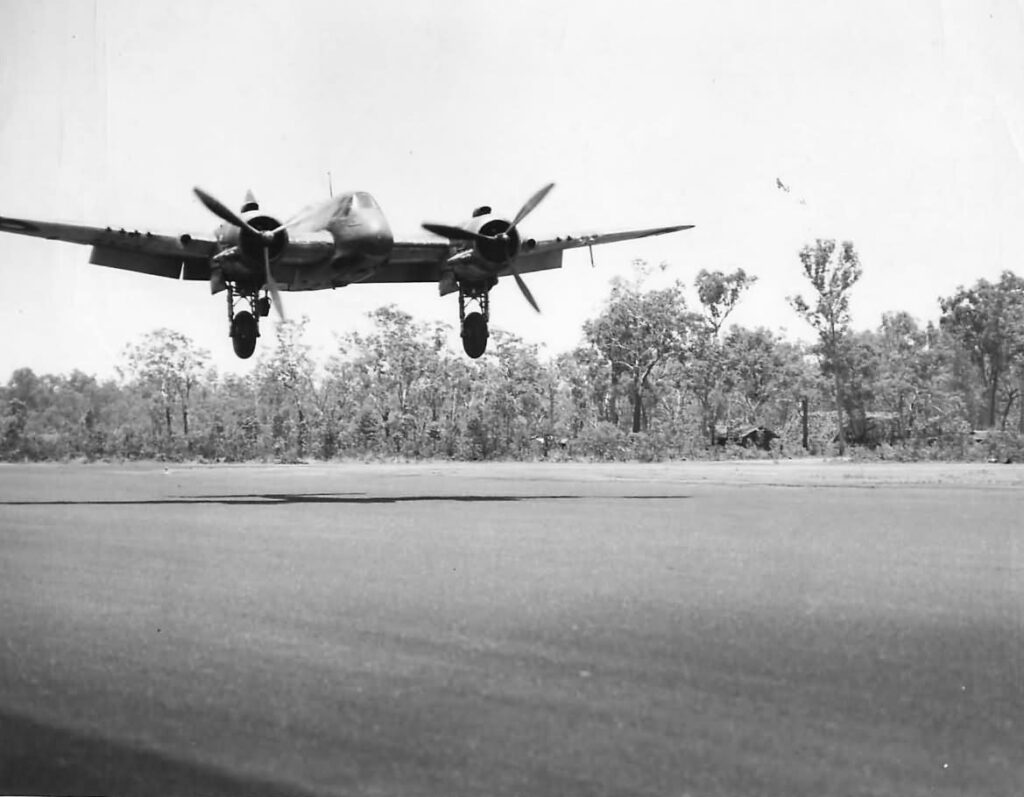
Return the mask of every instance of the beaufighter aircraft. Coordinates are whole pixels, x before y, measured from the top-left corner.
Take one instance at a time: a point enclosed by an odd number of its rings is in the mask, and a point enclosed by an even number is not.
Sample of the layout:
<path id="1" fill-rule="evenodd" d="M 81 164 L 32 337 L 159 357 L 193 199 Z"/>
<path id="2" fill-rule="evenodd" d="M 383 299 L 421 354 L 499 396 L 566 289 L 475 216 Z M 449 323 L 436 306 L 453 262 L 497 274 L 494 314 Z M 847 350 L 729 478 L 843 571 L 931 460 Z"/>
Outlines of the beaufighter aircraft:
<path id="1" fill-rule="evenodd" d="M 458 291 L 461 334 L 466 355 L 476 359 L 485 352 L 488 338 L 489 293 L 500 277 L 512 276 L 529 305 L 540 311 L 521 274 L 561 267 L 562 250 L 659 235 L 689 229 L 691 224 L 601 234 L 571 235 L 545 239 L 523 238 L 517 228 L 554 187 L 550 183 L 535 193 L 511 219 L 493 213 L 489 206 L 478 207 L 463 225 L 424 223 L 422 227 L 440 238 L 429 240 L 396 240 L 380 207 L 368 192 L 346 192 L 312 205 L 283 223 L 262 211 L 250 190 L 238 214 L 202 189 L 193 189 L 204 206 L 223 221 L 210 239 L 189 234 L 168 235 L 130 230 L 0 217 L 0 231 L 92 246 L 90 263 L 175 279 L 208 281 L 213 294 L 226 291 L 230 337 L 237 357 L 248 358 L 253 354 L 259 334 L 259 318 L 268 316 L 272 305 L 284 319 L 280 290 L 301 291 L 342 287 L 354 283 L 436 282 L 442 296 Z M 467 314 L 469 301 L 477 308 Z M 236 312 L 237 304 L 249 306 Z"/>

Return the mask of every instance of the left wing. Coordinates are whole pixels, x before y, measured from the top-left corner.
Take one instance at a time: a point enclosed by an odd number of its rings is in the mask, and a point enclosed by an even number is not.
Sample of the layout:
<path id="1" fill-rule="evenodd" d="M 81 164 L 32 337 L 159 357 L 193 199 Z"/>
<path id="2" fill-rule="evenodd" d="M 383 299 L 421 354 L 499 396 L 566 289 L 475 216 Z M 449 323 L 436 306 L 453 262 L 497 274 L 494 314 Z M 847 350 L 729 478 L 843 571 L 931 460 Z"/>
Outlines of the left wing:
<path id="1" fill-rule="evenodd" d="M 677 225 L 671 226 L 606 233 L 592 233 L 562 236 L 544 239 L 527 239 L 523 241 L 520 253 L 516 260 L 517 270 L 521 273 L 551 269 L 561 267 L 561 252 L 568 249 L 592 246 L 661 235 L 691 229 L 695 225 Z M 511 269 L 507 268 L 499 272 L 499 276 L 511 276 Z"/>
<path id="2" fill-rule="evenodd" d="M 538 254 L 546 252 L 598 245 L 655 236 L 691 229 L 695 225 L 677 225 L 671 226 L 625 231 L 610 233 L 601 233 L 563 236 L 550 239 L 537 240 L 529 239 L 523 243 L 523 254 Z"/>
<path id="3" fill-rule="evenodd" d="M 439 239 L 427 240 L 395 240 L 389 259 L 379 266 L 364 282 L 392 283 L 439 282 L 446 270 L 460 271 L 458 263 L 446 268 L 447 259 L 460 248 Z M 671 226 L 606 233 L 570 235 L 541 239 L 525 239 L 515 262 L 518 272 L 525 273 L 560 268 L 562 264 L 561 251 L 568 249 L 593 246 L 660 235 L 690 229 L 695 225 Z M 512 276 L 512 271 L 508 266 L 497 272 L 498 277 Z"/>
<path id="4" fill-rule="evenodd" d="M 178 236 L 164 235 L 121 228 L 100 227 L 4 217 L 0 217 L 0 231 L 34 237 L 92 246 L 90 263 L 175 279 L 206 280 L 210 278 L 209 259 L 216 253 L 218 246 L 216 241 L 185 233 Z"/>
<path id="5" fill-rule="evenodd" d="M 401 283 L 422 282 L 438 282 L 441 277 L 442 267 L 454 249 L 448 242 L 435 239 L 427 241 L 415 240 L 395 241 L 388 259 L 376 268 L 373 274 L 367 278 L 365 282 Z"/>

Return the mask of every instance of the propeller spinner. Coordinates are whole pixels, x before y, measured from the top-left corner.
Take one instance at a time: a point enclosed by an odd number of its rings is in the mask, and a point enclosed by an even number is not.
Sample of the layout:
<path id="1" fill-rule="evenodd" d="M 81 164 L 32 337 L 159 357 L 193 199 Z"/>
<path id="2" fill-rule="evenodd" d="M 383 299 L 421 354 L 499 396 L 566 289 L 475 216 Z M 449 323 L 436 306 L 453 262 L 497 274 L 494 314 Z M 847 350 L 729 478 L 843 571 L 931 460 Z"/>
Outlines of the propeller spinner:
<path id="1" fill-rule="evenodd" d="M 424 223 L 421 227 L 430 232 L 454 240 L 471 242 L 499 256 L 496 259 L 501 267 L 508 267 L 525 299 L 535 311 L 540 312 L 539 306 L 516 268 L 515 262 L 519 247 L 519 239 L 516 228 L 546 197 L 554 187 L 554 183 L 549 183 L 533 194 L 523 205 L 505 228 L 493 234 L 486 234 L 479 230 L 470 230 L 459 226 L 433 223 Z"/>

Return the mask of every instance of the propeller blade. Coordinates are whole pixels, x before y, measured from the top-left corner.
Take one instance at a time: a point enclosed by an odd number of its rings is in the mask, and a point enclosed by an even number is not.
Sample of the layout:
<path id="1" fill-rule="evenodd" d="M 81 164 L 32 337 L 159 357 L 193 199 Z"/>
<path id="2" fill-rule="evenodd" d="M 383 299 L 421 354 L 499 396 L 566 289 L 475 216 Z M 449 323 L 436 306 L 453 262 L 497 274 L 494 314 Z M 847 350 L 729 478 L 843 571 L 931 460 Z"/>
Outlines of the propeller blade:
<path id="1" fill-rule="evenodd" d="M 324 229 L 330 216 L 328 205 L 332 205 L 334 201 L 329 201 L 311 205 L 298 212 L 271 232 L 271 236 L 274 236 L 285 230 L 289 229 L 309 221 L 320 215 L 324 216 L 319 226 L 315 229 Z"/>
<path id="2" fill-rule="evenodd" d="M 259 233 L 255 230 L 239 216 L 218 200 L 198 187 L 194 187 L 194 192 L 207 209 L 224 221 L 237 227 L 246 229 L 258 235 Z"/>
<path id="3" fill-rule="evenodd" d="M 530 305 L 536 312 L 540 313 L 540 309 L 532 294 L 516 268 L 512 265 L 510 268 L 515 279 L 516 283 L 524 297 Z"/>
<path id="4" fill-rule="evenodd" d="M 545 198 L 554 187 L 555 183 L 549 183 L 536 192 L 521 208 L 512 221 L 509 230 L 513 229 L 533 211 Z"/>
<path id="5" fill-rule="evenodd" d="M 271 231 L 270 235 L 274 236 L 306 220 L 313 215 L 310 208 L 295 215 Z"/>
<path id="6" fill-rule="evenodd" d="M 270 257 L 269 248 L 264 247 L 263 251 L 264 255 L 265 273 L 267 288 L 271 295 L 273 305 L 278 314 L 281 321 L 286 321 L 283 305 L 277 285 L 272 276 L 270 265 Z"/>
<path id="7" fill-rule="evenodd" d="M 478 233 L 455 226 L 442 224 L 430 223 L 423 223 L 421 226 L 426 230 L 440 236 L 448 238 L 451 240 L 463 240 L 479 242 L 482 241 L 486 242 L 493 240 L 491 237 L 482 235 Z"/>

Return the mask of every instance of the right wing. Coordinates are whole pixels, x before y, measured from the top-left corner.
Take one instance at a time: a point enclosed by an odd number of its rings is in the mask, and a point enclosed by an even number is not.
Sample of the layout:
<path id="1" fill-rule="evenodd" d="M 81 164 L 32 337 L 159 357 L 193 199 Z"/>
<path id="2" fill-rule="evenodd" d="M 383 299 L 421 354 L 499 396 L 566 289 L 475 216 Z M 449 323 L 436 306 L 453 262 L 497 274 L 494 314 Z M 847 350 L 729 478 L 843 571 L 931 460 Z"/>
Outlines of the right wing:
<path id="1" fill-rule="evenodd" d="M 218 250 L 218 242 L 186 233 L 176 236 L 157 234 L 132 230 L 97 227 L 56 222 L 0 217 L 0 231 L 45 239 L 92 246 L 90 263 L 175 279 L 206 280 L 210 278 L 209 260 Z"/>

